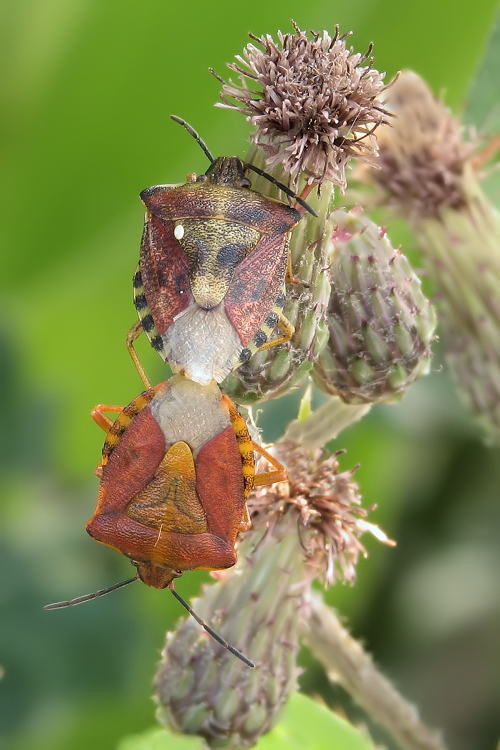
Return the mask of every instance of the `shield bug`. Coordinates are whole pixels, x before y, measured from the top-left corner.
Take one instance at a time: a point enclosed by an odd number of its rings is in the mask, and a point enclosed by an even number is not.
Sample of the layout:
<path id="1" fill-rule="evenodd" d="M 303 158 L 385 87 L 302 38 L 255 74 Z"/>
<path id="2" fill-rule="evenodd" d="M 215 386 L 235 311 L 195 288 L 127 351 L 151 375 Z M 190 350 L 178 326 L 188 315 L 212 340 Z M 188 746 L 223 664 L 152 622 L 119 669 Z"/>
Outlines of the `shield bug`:
<path id="1" fill-rule="evenodd" d="M 134 279 L 134 299 L 140 322 L 129 333 L 128 348 L 145 383 L 148 381 L 133 349 L 133 342 L 144 329 L 152 345 L 173 369 L 204 385 L 214 380 L 221 382 L 227 374 L 258 350 L 277 345 L 290 339 L 295 329 L 282 313 L 285 301 L 285 280 L 289 263 L 289 234 L 302 218 L 300 210 L 251 190 L 247 172 L 252 170 L 268 179 L 297 201 L 298 208 L 316 214 L 304 200 L 270 176 L 237 157 L 214 157 L 195 131 L 183 119 L 172 117 L 189 131 L 201 146 L 211 163 L 206 173 L 181 185 L 159 185 L 148 188 L 140 194 L 147 211 L 141 246 L 140 260 Z M 280 329 L 281 335 L 271 337 L 275 328 Z"/>
<path id="2" fill-rule="evenodd" d="M 286 471 L 274 458 L 251 440 L 245 421 L 229 398 L 223 394 L 215 383 L 204 387 L 178 374 L 141 394 L 125 408 L 98 406 L 92 412 L 95 421 L 108 432 L 96 473 L 101 479 L 95 514 L 87 525 L 87 531 L 96 540 L 116 549 L 129 558 L 137 568 L 136 577 L 148 585 L 160 589 L 168 587 L 195 618 L 224 646 L 228 645 L 198 618 L 174 590 L 174 580 L 185 571 L 201 569 L 216 570 L 231 567 L 237 560 L 235 545 L 238 532 L 250 528 L 246 500 L 253 487 L 265 485 L 286 479 Z M 267 457 L 275 467 L 274 471 L 256 475 L 254 449 Z M 54 608 L 80 603 L 107 593 L 106 589 L 95 594 L 47 606 Z M 105 415 L 105 411 L 120 411 L 114 422 Z M 136 579 L 112 586 L 109 591 Z M 230 646 L 231 651 L 241 658 L 241 654 Z"/>

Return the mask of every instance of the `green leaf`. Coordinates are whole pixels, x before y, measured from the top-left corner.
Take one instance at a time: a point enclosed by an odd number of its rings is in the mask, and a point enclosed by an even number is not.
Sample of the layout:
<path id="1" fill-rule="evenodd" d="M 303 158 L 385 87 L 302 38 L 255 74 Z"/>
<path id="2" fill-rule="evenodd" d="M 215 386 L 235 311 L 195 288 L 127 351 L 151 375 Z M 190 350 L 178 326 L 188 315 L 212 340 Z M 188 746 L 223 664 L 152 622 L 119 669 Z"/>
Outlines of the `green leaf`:
<path id="1" fill-rule="evenodd" d="M 256 750 L 323 750 L 327 748 L 336 748 L 343 750 L 373 750 L 373 745 L 368 738 L 339 716 L 301 693 L 296 693 L 290 699 L 283 714 L 281 722 L 268 734 L 261 739 L 256 746 Z"/>
<path id="2" fill-rule="evenodd" d="M 182 735 L 176 734 L 168 730 L 157 727 L 149 730 L 139 735 L 132 735 L 125 738 L 118 745 L 117 750 L 202 750 L 205 746 L 202 739 L 198 737 Z"/>
<path id="3" fill-rule="evenodd" d="M 491 35 L 486 45 L 485 53 L 479 66 L 468 93 L 464 115 L 464 123 L 472 125 L 476 125 L 482 133 L 500 133 L 500 101 L 498 95 L 498 72 L 500 68 L 500 11 L 499 11 L 492 29 Z"/>
<path id="4" fill-rule="evenodd" d="M 339 716 L 303 694 L 296 693 L 290 699 L 283 713 L 280 723 L 257 743 L 256 750 L 323 750 L 328 747 L 344 750 L 373 750 L 374 746 L 368 738 Z M 200 750 L 204 746 L 200 738 L 176 735 L 164 729 L 152 729 L 143 734 L 126 737 L 118 746 L 117 750 Z"/>

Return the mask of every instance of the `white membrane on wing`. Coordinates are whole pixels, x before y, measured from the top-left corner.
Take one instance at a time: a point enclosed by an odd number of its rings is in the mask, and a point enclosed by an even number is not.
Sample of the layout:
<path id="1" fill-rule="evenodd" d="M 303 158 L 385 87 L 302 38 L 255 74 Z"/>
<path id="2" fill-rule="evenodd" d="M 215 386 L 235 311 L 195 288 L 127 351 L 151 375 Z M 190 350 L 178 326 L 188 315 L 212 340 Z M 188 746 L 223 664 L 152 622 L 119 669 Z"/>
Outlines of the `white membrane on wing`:
<path id="1" fill-rule="evenodd" d="M 222 305 L 210 310 L 201 309 L 196 303 L 192 304 L 176 317 L 162 338 L 166 349 L 168 362 L 175 371 L 184 371 L 187 376 L 204 386 L 214 380 L 221 383 L 234 367 L 242 350 L 240 339 L 229 321 Z"/>
<path id="2" fill-rule="evenodd" d="M 209 386 L 203 386 L 182 376 L 174 376 L 169 382 L 170 386 L 167 391 L 162 393 L 151 401 L 150 408 L 153 416 L 163 432 L 167 445 L 180 441 L 186 442 L 191 448 L 195 456 L 200 449 L 213 437 L 223 431 L 230 423 L 228 411 L 221 403 L 221 391 L 214 381 Z"/>

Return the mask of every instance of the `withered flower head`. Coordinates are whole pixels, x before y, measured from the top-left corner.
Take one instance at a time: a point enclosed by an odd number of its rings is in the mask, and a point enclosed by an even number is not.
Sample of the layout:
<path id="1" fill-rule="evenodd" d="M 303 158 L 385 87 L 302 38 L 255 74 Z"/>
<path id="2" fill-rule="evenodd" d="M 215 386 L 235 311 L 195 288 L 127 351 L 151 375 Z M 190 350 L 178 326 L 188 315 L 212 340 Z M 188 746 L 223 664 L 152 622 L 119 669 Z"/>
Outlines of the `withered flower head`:
<path id="1" fill-rule="evenodd" d="M 313 453 L 282 439 L 275 447 L 277 456 L 286 463 L 288 472 L 288 483 L 259 488 L 250 498 L 248 505 L 254 529 L 269 528 L 286 523 L 298 528 L 300 541 L 305 560 L 306 576 L 310 578 L 319 578 L 327 587 L 338 581 L 355 583 L 355 568 L 359 555 L 366 556 L 366 552 L 358 537 L 368 531 L 381 541 L 392 544 L 383 531 L 365 519 L 372 508 L 361 507 L 361 497 L 358 486 L 353 477 L 357 467 L 340 472 L 338 457 L 344 451 L 338 451 L 325 459 L 318 450 Z"/>
<path id="2" fill-rule="evenodd" d="M 377 96 L 384 90 L 383 75 L 371 67 L 371 44 L 365 56 L 346 47 L 346 34 L 341 36 L 337 27 L 333 38 L 326 32 L 310 32 L 311 38 L 294 23 L 295 33 L 285 34 L 278 32 L 278 43 L 269 34 L 260 38 L 249 34 L 263 50 L 252 44 L 247 45 L 242 56 L 237 56 L 237 63 L 228 64 L 229 68 L 239 74 L 240 84 L 222 81 L 221 106 L 242 112 L 256 128 L 251 140 L 265 149 L 268 168 L 279 165 L 296 181 L 301 172 L 308 176 L 310 183 L 329 181 L 345 189 L 345 165 L 352 156 L 370 156 L 377 152 L 375 141 L 371 136 L 376 127 L 389 119 Z"/>
<path id="3" fill-rule="evenodd" d="M 393 204 L 403 215 L 434 216 L 444 207 L 460 208 L 466 200 L 463 184 L 464 166 L 471 155 L 472 147 L 461 140 L 461 127 L 441 101 L 435 97 L 421 77 L 410 71 L 404 71 L 391 86 L 384 100 L 384 106 L 394 115 L 391 126 L 385 126 L 376 131 L 379 147 L 378 168 L 370 173 L 373 180 L 388 193 Z"/>

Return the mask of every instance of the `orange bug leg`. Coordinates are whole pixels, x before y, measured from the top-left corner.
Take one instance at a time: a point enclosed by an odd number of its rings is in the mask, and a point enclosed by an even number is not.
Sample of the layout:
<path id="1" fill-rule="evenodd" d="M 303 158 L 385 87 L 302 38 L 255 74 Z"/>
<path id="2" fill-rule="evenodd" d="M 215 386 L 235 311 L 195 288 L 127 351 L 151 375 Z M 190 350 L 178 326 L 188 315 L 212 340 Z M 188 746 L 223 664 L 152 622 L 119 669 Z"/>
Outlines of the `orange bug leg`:
<path id="1" fill-rule="evenodd" d="M 239 530 L 239 532 L 243 532 L 248 531 L 251 527 L 251 522 L 247 506 L 246 507 L 246 503 L 243 510 L 243 517 L 240 523 Z"/>
<path id="2" fill-rule="evenodd" d="M 144 329 L 141 321 L 137 321 L 128 332 L 126 340 L 126 346 L 138 373 L 146 389 L 151 388 L 151 383 L 140 360 L 134 347 L 134 343 L 137 339 L 144 331 Z"/>
<path id="3" fill-rule="evenodd" d="M 97 425 L 107 433 L 112 425 L 114 421 L 105 415 L 105 412 L 120 413 L 123 411 L 124 406 L 108 405 L 99 404 L 92 409 L 90 415 Z"/>
<path id="4" fill-rule="evenodd" d="M 100 404 L 93 408 L 90 415 L 97 425 L 107 433 L 108 433 L 113 424 L 113 420 L 106 416 L 104 412 L 112 412 L 121 413 L 123 410 L 123 406 L 105 405 Z M 96 468 L 95 473 L 98 478 L 102 477 L 103 464 L 99 463 Z"/>
<path id="5" fill-rule="evenodd" d="M 497 153 L 500 149 L 500 136 L 494 136 L 490 140 L 482 150 L 478 152 L 472 160 L 473 167 L 478 170 L 485 166 Z"/>
<path id="6" fill-rule="evenodd" d="M 278 482 L 287 480 L 288 476 L 287 472 L 284 466 L 273 456 L 261 446 L 255 442 L 251 441 L 252 448 L 267 460 L 271 465 L 275 467 L 275 471 L 265 472 L 258 474 L 253 474 L 251 483 L 253 488 L 260 486 L 266 486 Z M 239 530 L 241 532 L 248 531 L 251 527 L 251 521 L 246 503 L 243 512 L 243 517 L 240 523 Z"/>
<path id="7" fill-rule="evenodd" d="M 254 487 L 270 485 L 277 482 L 286 481 L 288 478 L 288 474 L 286 468 L 273 456 L 265 449 L 253 441 L 252 440 L 253 449 L 257 452 L 273 466 L 275 467 L 275 471 L 265 472 L 255 475 L 253 483 Z"/>

